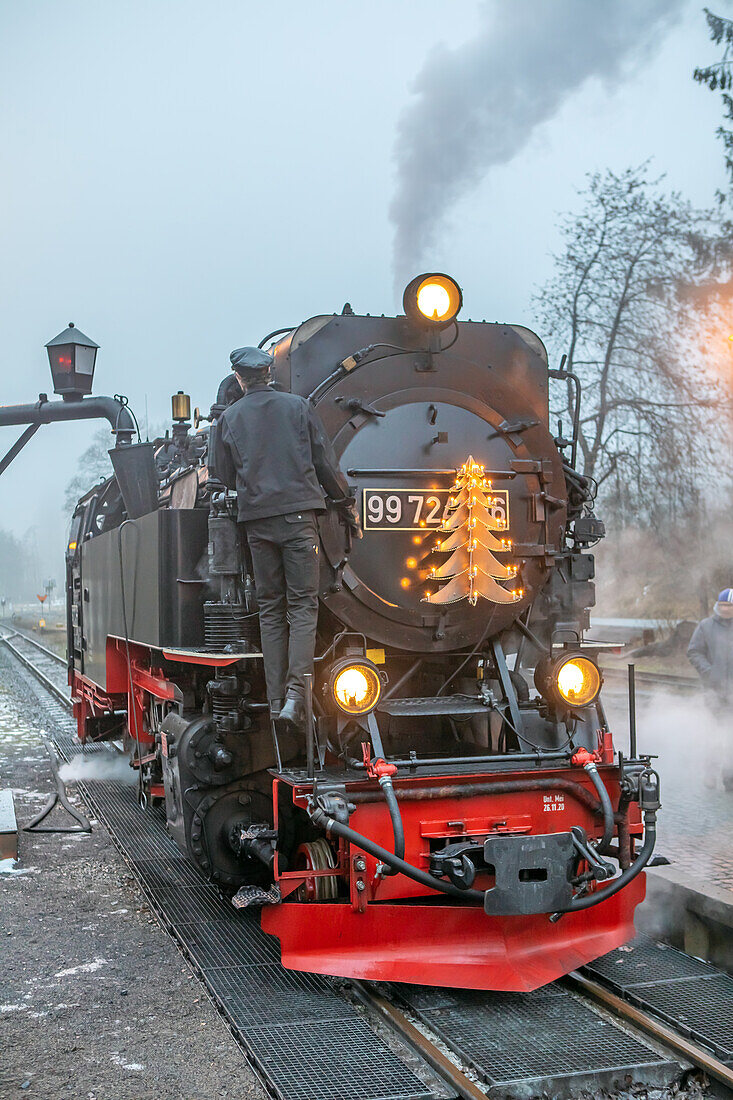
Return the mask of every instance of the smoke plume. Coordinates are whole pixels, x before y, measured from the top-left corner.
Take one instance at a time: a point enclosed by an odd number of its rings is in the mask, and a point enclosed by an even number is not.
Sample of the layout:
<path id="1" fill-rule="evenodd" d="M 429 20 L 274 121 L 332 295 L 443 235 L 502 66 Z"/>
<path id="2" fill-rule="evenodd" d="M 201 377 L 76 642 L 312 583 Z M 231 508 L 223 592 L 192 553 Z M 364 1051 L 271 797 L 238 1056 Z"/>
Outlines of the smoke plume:
<path id="1" fill-rule="evenodd" d="M 448 209 L 492 168 L 505 163 L 519 153 L 539 125 L 555 116 L 568 96 L 593 76 L 612 87 L 650 54 L 680 15 L 686 0 L 515 0 L 486 0 L 480 11 L 481 28 L 474 39 L 457 48 L 438 47 L 433 51 L 413 84 L 414 97 L 400 119 L 396 149 L 397 190 L 389 212 L 395 227 L 394 264 L 397 283 L 417 271 L 436 240 Z"/>

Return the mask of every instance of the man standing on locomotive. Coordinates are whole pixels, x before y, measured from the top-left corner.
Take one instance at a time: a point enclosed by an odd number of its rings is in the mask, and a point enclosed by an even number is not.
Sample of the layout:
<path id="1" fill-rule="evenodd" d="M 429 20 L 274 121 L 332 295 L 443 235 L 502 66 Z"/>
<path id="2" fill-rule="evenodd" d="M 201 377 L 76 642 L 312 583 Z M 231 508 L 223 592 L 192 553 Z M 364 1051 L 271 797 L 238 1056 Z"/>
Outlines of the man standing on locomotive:
<path id="1" fill-rule="evenodd" d="M 301 729 L 304 722 L 305 674 L 312 671 L 317 626 L 319 564 L 316 513 L 325 510 L 325 496 L 332 498 L 355 537 L 361 537 L 361 526 L 353 498 L 314 408 L 302 396 L 274 389 L 268 384 L 274 358 L 256 347 L 235 349 L 229 356 L 244 396 L 227 408 L 217 421 L 212 462 L 217 475 L 228 488 L 238 491 L 238 521 L 244 524 L 251 553 L 258 604 L 267 691 L 272 716 Z"/>

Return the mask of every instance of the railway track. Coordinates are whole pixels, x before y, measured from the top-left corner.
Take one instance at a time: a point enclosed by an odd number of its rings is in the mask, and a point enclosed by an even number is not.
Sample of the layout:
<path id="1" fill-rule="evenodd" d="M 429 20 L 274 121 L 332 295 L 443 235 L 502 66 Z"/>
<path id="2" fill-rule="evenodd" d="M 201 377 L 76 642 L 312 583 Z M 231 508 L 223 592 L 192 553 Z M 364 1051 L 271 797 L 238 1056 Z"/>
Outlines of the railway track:
<path id="1" fill-rule="evenodd" d="M 54 697 L 60 704 L 71 712 L 72 706 L 66 676 L 67 663 L 64 659 L 37 640 L 20 631 L 3 628 L 0 639 L 14 656 Z"/>
<path id="2" fill-rule="evenodd" d="M 710 1037 L 648 1008 L 633 983 L 628 991 L 615 986 L 592 966 L 533 994 L 482 994 L 407 986 L 383 989 L 368 982 L 341 983 L 281 969 L 276 945 L 250 916 L 237 914 L 180 854 L 166 832 L 162 817 L 151 808 L 140 811 L 129 788 L 115 792 L 108 783 L 79 784 L 86 802 L 104 823 L 155 912 L 198 973 L 233 1034 L 271 1094 L 284 1100 L 414 1100 L 425 1098 L 511 1096 L 519 1089 L 568 1095 L 582 1088 L 617 1085 L 631 1074 L 651 1084 L 671 1083 L 684 1066 L 697 1068 L 733 1092 L 733 1026 Z M 0 638 L 8 652 L 36 682 L 39 702 L 45 697 L 57 717 L 55 740 L 59 752 L 67 757 L 75 752 L 64 660 L 27 634 L 6 630 Z M 710 967 L 671 949 L 662 949 L 681 971 L 671 982 L 697 984 L 699 993 L 733 996 L 733 981 Z M 301 1055 L 309 1060 L 307 1076 L 294 1063 Z M 107 752 L 100 744 L 85 752 Z M 527 1034 L 534 1039 L 528 1058 Z M 643 992 L 655 983 L 637 983 Z M 384 1028 L 393 1042 L 379 1036 Z"/>
<path id="3" fill-rule="evenodd" d="M 637 689 L 647 693 L 664 688 L 680 694 L 695 694 L 701 690 L 700 680 L 692 676 L 684 676 L 665 673 L 641 671 L 637 669 L 635 675 Z M 602 672 L 606 686 L 612 690 L 625 690 L 627 682 L 627 669 L 618 667 L 603 667 Z"/>

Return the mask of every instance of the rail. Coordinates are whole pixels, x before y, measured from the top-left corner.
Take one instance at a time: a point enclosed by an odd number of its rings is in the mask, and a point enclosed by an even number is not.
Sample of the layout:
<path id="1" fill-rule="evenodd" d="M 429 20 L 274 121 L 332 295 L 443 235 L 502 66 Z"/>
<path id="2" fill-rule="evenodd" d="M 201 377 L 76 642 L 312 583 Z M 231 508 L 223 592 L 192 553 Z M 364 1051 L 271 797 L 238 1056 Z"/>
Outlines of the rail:
<path id="1" fill-rule="evenodd" d="M 694 677 L 664 673 L 640 671 L 636 669 L 636 683 L 639 688 L 668 687 L 681 692 L 692 693 L 701 690 L 701 682 Z M 604 679 L 608 685 L 625 684 L 627 679 L 627 669 L 623 667 L 603 667 L 602 672 Z"/>
<path id="2" fill-rule="evenodd" d="M 40 643 L 17 631 L 3 635 L 0 640 L 15 657 L 54 697 L 62 705 L 70 711 L 74 708 L 67 691 L 62 688 L 56 683 L 35 663 L 12 642 L 11 638 L 17 637 L 30 644 L 46 658 L 50 658 L 65 667 L 66 662 L 56 654 Z"/>
<path id="3" fill-rule="evenodd" d="M 429 1064 L 432 1069 L 451 1087 L 462 1100 L 486 1100 L 487 1093 L 462 1071 L 460 1067 L 445 1055 L 439 1046 L 414 1025 L 405 1013 L 389 1000 L 375 987 L 368 983 L 358 981 L 353 984 L 354 991 L 365 1006 L 374 1010 L 393 1031 Z"/>
<path id="4" fill-rule="evenodd" d="M 664 1046 L 670 1049 L 729 1089 L 733 1090 L 733 1068 L 726 1065 L 699 1044 L 677 1032 L 666 1024 L 629 1003 L 593 979 L 578 971 L 573 971 L 566 978 L 568 984 L 609 1010 L 617 1017 L 627 1023 L 640 1029 Z"/>
<path id="5" fill-rule="evenodd" d="M 31 644 L 45 655 L 51 658 L 56 662 L 66 667 L 66 659 L 44 645 L 36 639 L 17 628 L 12 628 L 9 634 L 2 636 L 2 640 L 16 636 Z"/>

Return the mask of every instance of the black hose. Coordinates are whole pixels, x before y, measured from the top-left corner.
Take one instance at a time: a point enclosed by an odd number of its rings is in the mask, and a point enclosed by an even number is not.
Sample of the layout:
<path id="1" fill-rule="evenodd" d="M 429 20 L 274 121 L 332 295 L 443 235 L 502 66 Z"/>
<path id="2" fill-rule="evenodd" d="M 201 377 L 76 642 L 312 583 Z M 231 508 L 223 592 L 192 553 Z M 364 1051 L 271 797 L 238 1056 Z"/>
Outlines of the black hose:
<path id="1" fill-rule="evenodd" d="M 588 763 L 584 767 L 592 782 L 597 793 L 603 810 L 604 828 L 603 836 L 597 847 L 598 851 L 602 853 L 608 850 L 614 834 L 614 811 L 608 791 L 599 773 L 595 763 Z"/>
<path id="2" fill-rule="evenodd" d="M 405 843 L 404 830 L 401 813 L 392 782 L 390 777 L 386 776 L 379 780 L 387 804 L 392 826 L 394 841 L 394 853 L 399 859 L 404 859 L 405 849 Z M 390 867 L 388 874 L 393 875 L 398 872 Z"/>
<path id="3" fill-rule="evenodd" d="M 599 904 L 617 893 L 634 879 L 647 864 L 654 850 L 656 839 L 656 811 L 647 811 L 645 815 L 644 830 L 644 843 L 634 863 L 606 887 L 581 898 L 576 898 L 567 908 L 563 909 L 552 915 L 550 919 L 554 922 L 558 920 L 563 913 L 575 912 L 587 909 Z"/>
<path id="4" fill-rule="evenodd" d="M 463 890 L 415 867 L 349 827 L 331 818 L 321 809 L 317 807 L 309 811 L 312 822 L 319 827 L 346 840 L 384 863 L 417 882 L 432 889 L 463 900 L 477 901 L 483 905 L 484 894 L 480 891 L 471 889 Z"/>

